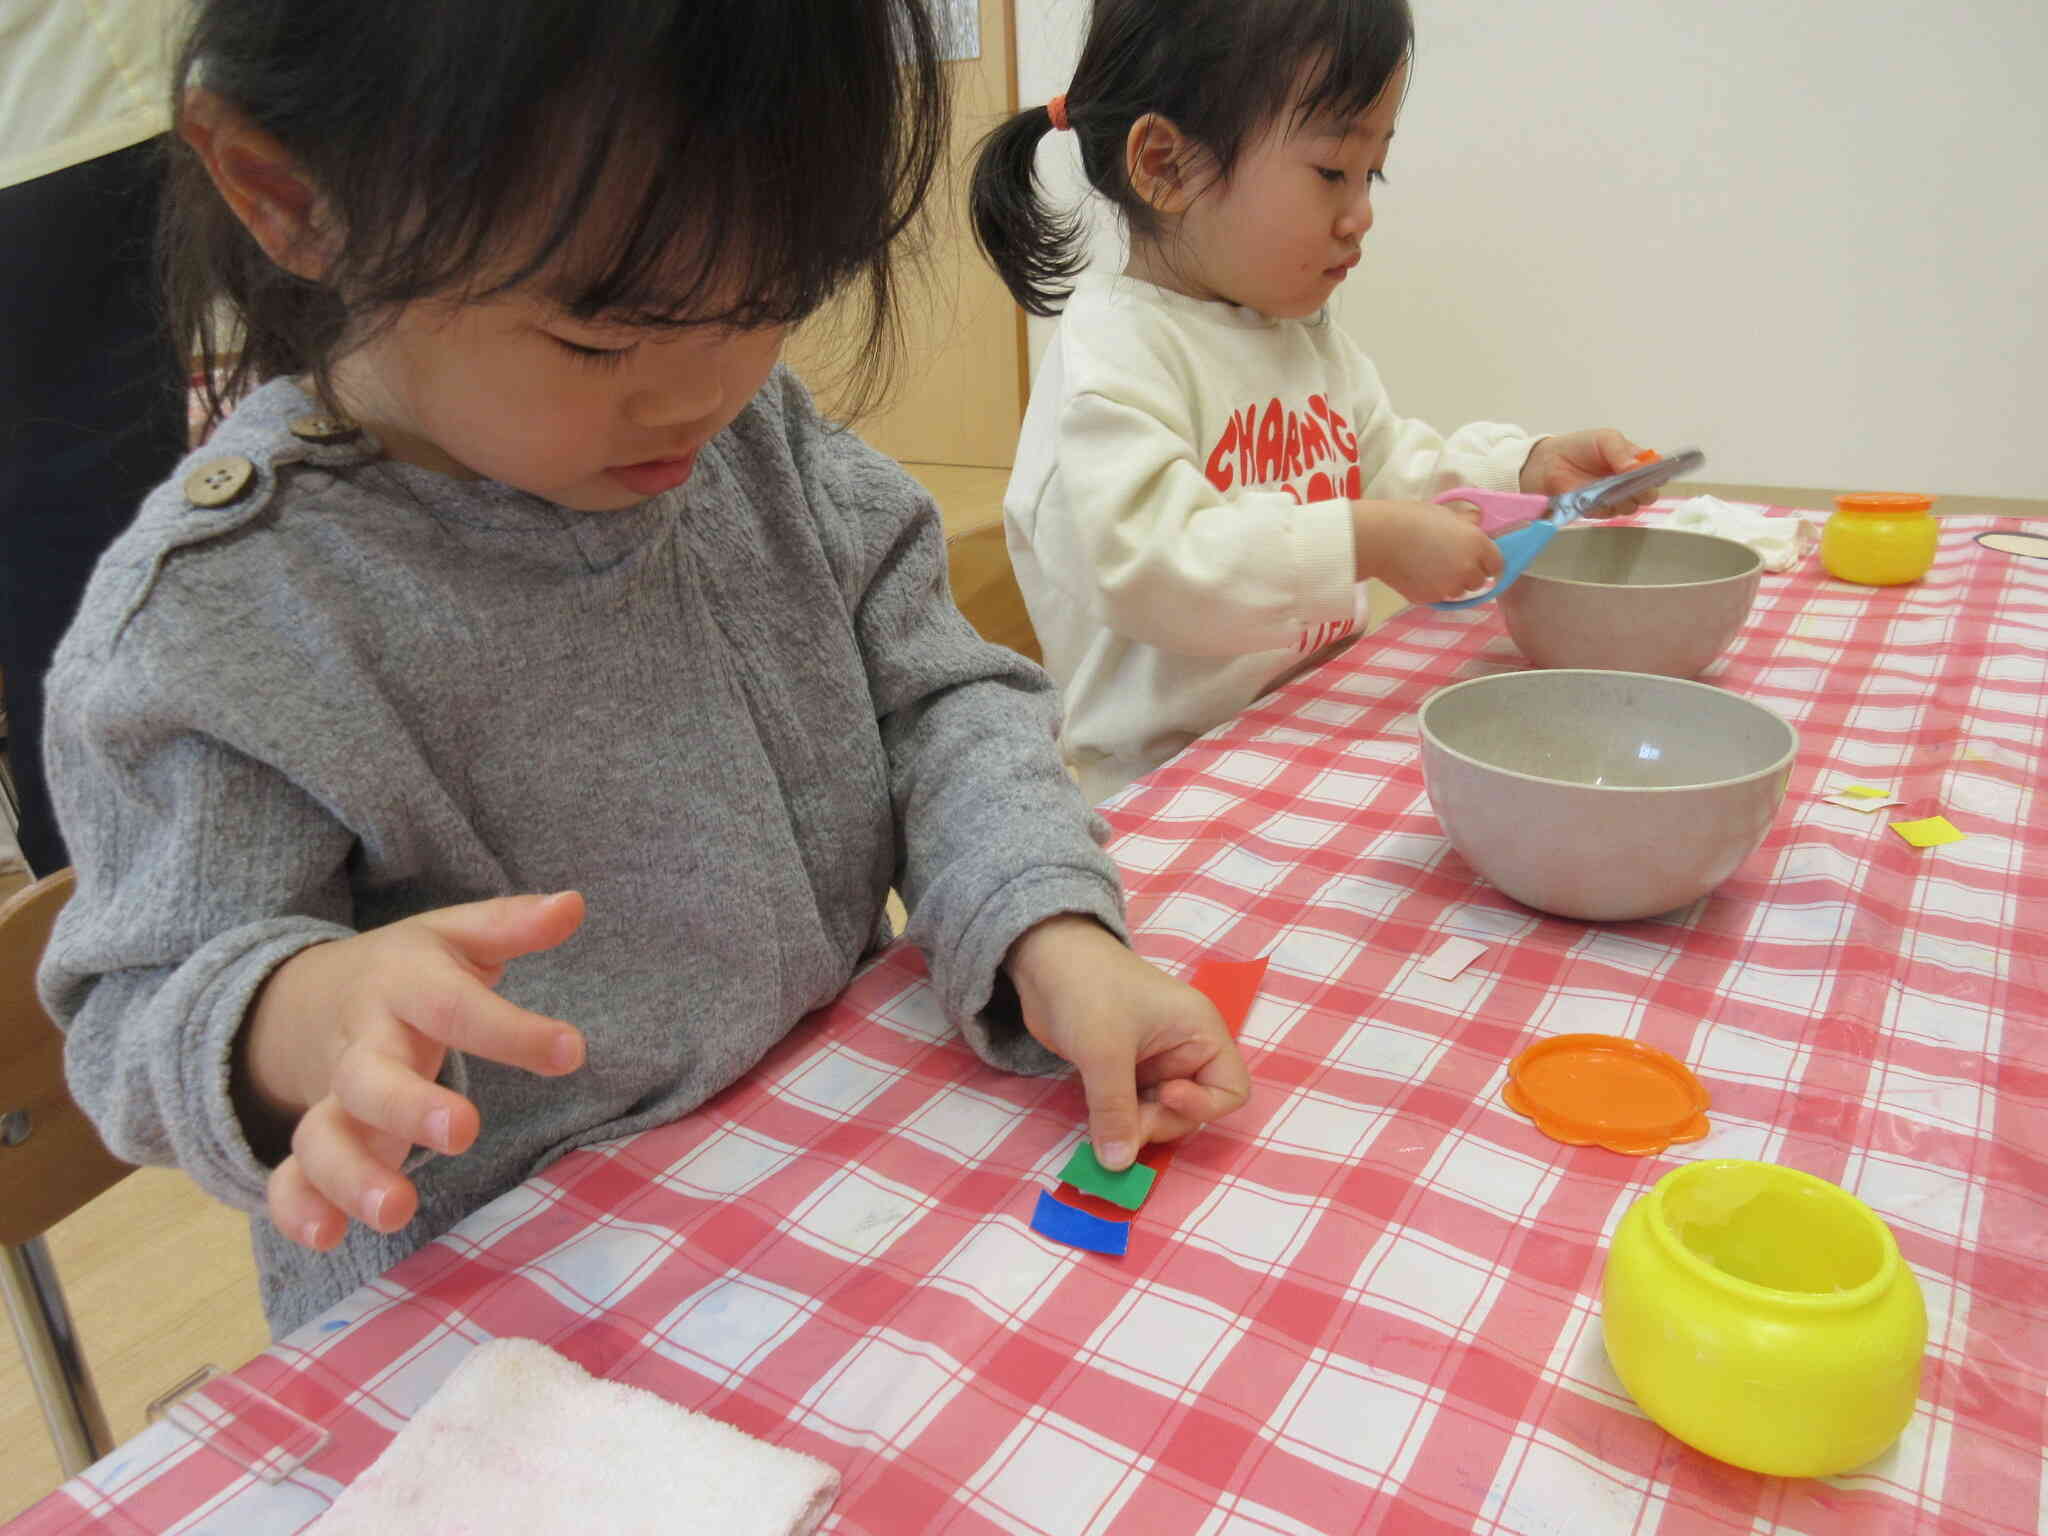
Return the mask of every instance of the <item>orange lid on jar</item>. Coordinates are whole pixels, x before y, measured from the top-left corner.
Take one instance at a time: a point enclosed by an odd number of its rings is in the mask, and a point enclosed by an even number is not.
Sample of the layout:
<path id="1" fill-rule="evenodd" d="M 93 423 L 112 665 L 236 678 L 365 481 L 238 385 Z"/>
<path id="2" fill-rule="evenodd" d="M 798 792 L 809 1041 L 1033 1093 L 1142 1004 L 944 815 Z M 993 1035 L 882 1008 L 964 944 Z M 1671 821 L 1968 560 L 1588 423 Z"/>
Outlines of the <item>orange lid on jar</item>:
<path id="1" fill-rule="evenodd" d="M 1934 505 L 1934 497 L 1912 493 L 1853 493 L 1835 496 L 1835 504 L 1840 510 L 1856 512 L 1908 513 L 1928 511 Z"/>

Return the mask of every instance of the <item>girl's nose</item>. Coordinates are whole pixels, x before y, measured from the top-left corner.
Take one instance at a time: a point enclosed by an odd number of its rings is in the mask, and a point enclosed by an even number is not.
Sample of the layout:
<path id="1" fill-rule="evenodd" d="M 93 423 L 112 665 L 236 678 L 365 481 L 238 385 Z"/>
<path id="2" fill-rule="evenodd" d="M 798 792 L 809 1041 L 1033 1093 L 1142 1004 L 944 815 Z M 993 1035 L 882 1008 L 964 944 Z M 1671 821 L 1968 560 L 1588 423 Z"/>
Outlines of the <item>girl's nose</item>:
<path id="1" fill-rule="evenodd" d="M 625 410 L 628 419 L 638 426 L 657 428 L 681 425 L 709 417 L 717 412 L 723 400 L 723 387 L 715 369 L 698 367 L 634 391 L 627 400 Z"/>
<path id="2" fill-rule="evenodd" d="M 1352 240 L 1361 238 L 1371 229 L 1374 219 L 1369 188 L 1344 209 L 1337 223 L 1336 232 L 1340 238 Z"/>

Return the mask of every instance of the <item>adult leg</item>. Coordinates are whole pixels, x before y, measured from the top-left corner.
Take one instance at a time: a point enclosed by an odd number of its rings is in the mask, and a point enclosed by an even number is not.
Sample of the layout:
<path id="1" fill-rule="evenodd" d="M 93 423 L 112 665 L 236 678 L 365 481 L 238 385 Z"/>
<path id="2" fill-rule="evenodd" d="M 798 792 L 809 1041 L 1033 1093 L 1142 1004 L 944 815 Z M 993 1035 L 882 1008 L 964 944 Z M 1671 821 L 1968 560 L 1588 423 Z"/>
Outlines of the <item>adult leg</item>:
<path id="1" fill-rule="evenodd" d="M 186 448 L 184 372 L 162 323 L 153 251 L 161 178 L 161 145 L 154 140 L 0 191 L 0 404 L 0 670 L 4 668 L 10 763 L 21 797 L 20 846 L 31 868 L 43 874 L 69 863 L 63 839 L 50 807 L 41 760 L 44 673 L 101 552 L 132 519 L 143 497 L 169 474 Z"/>

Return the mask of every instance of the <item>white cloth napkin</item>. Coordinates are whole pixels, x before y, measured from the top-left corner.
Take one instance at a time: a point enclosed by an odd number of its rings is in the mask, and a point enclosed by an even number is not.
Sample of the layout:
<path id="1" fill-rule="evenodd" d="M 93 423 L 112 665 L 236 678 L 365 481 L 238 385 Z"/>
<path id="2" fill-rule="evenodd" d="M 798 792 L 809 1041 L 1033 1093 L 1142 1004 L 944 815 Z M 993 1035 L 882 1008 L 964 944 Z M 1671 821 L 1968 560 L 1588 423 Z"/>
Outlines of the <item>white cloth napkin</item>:
<path id="1" fill-rule="evenodd" d="M 1699 495 L 1666 509 L 1659 508 L 1644 517 L 1647 524 L 1714 535 L 1743 544 L 1762 556 L 1767 569 L 1774 572 L 1788 571 L 1804 560 L 1819 544 L 1819 531 L 1814 521 L 1804 516 L 1781 517 L 1768 515 L 1764 507 L 1748 503 L 1728 502 L 1709 495 Z"/>
<path id="2" fill-rule="evenodd" d="M 462 1362 L 376 1460 L 311 1529 L 318 1536 L 591 1536 L 686 1536 L 810 1536 L 825 1516 L 838 1489 L 838 1471 L 812 1456 L 762 1442 L 717 1420 L 682 1409 L 643 1389 L 596 1379 L 575 1364 L 533 1340 L 502 1339 L 483 1344 Z"/>

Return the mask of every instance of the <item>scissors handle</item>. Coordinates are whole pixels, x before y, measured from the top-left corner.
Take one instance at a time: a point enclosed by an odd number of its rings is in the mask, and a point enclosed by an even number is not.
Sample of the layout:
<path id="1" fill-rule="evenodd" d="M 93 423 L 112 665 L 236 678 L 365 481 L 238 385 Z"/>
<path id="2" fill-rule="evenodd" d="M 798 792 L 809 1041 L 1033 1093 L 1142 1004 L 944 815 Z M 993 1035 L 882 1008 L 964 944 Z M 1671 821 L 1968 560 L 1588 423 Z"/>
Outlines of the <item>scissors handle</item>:
<path id="1" fill-rule="evenodd" d="M 1558 525 L 1543 518 L 1500 536 L 1496 543 L 1504 558 L 1504 567 L 1499 577 L 1484 591 L 1472 596 L 1433 603 L 1432 607 L 1441 610 L 1459 610 L 1492 600 L 1506 590 L 1547 546 L 1559 531 Z"/>
<path id="2" fill-rule="evenodd" d="M 1504 531 L 1530 522 L 1542 516 L 1549 507 L 1549 498 L 1539 494 L 1486 490 L 1465 486 L 1447 490 L 1431 498 L 1437 503 L 1466 502 L 1478 508 L 1481 515 L 1480 530 L 1490 536 L 1496 536 Z"/>

